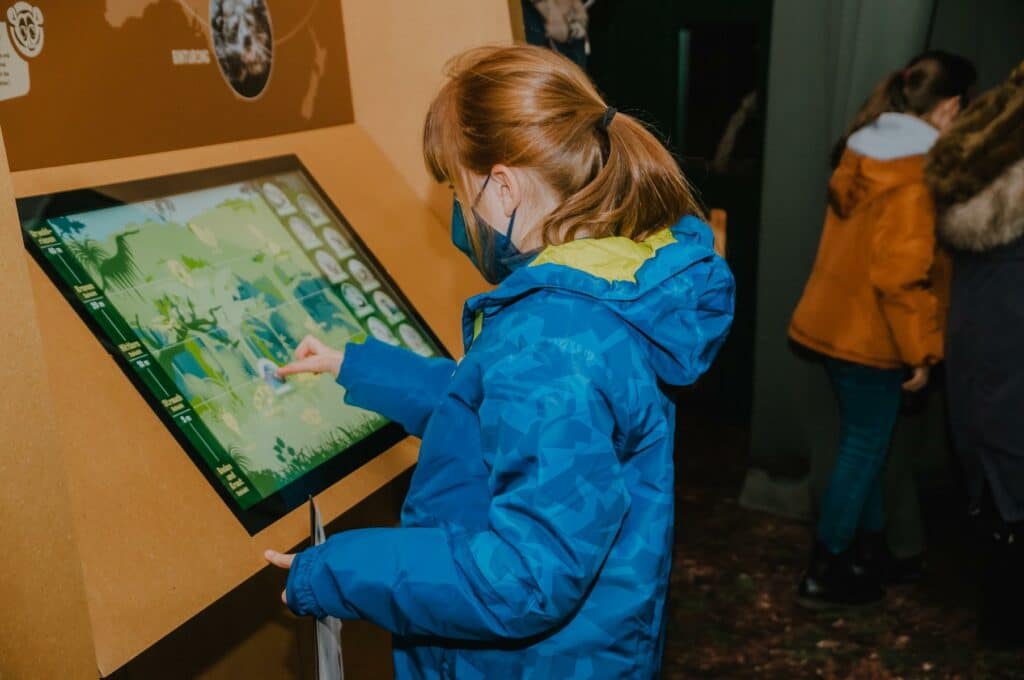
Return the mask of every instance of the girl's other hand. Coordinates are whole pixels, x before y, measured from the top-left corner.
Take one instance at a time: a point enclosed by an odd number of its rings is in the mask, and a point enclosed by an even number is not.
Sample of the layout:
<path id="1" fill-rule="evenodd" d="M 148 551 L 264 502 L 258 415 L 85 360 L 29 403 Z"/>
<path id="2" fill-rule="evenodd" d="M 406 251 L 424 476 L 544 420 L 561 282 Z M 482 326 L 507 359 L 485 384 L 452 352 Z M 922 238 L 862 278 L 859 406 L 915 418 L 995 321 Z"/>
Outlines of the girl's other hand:
<path id="1" fill-rule="evenodd" d="M 930 374 L 930 366 L 920 366 L 914 368 L 911 378 L 902 385 L 903 390 L 910 392 L 917 392 L 924 388 L 928 382 Z"/>
<path id="2" fill-rule="evenodd" d="M 286 570 L 290 570 L 294 558 L 294 554 L 283 554 L 273 550 L 266 550 L 264 554 L 265 559 L 271 564 L 275 566 Z M 287 605 L 287 591 L 283 590 L 281 596 L 282 602 Z"/>
<path id="3" fill-rule="evenodd" d="M 296 349 L 295 354 L 296 360 L 277 369 L 277 377 L 283 378 L 289 375 L 304 373 L 312 373 L 316 374 L 329 373 L 336 378 L 339 374 L 344 355 L 342 351 L 334 350 L 318 339 L 308 334 L 300 343 Z"/>

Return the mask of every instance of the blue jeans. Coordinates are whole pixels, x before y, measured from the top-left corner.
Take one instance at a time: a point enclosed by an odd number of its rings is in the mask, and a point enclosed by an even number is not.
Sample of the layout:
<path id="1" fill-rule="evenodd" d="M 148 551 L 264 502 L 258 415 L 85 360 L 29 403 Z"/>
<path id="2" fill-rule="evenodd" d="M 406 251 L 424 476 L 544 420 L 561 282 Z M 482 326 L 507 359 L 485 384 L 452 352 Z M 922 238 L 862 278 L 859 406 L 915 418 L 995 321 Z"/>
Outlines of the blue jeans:
<path id="1" fill-rule="evenodd" d="M 892 435 L 899 413 L 902 396 L 901 384 L 907 378 L 903 370 L 884 370 L 827 358 L 825 365 L 838 399 L 840 411 L 840 442 L 837 458 L 821 503 L 818 525 L 818 537 L 832 553 L 837 554 L 850 547 L 858 528 L 870 532 L 881 532 L 884 526 L 882 474 Z"/>
<path id="2" fill-rule="evenodd" d="M 549 39 L 546 34 L 545 21 L 543 16 L 530 0 L 523 0 L 522 5 L 525 37 L 528 44 L 544 47 L 548 47 L 570 59 L 585 70 L 587 65 L 586 44 L 585 39 L 572 39 L 562 44 Z"/>

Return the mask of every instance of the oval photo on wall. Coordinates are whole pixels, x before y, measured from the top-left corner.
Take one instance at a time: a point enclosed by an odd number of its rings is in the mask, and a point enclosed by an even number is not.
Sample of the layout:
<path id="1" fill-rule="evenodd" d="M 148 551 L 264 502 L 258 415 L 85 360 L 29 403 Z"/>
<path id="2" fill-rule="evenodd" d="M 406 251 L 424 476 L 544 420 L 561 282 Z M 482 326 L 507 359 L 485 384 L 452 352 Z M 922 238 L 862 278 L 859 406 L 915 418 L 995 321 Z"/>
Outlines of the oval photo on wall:
<path id="1" fill-rule="evenodd" d="M 210 0 L 210 24 L 213 46 L 219 66 L 226 80 L 238 95 L 250 99 L 259 96 L 266 87 L 272 69 L 272 34 L 269 13 L 265 0 Z"/>

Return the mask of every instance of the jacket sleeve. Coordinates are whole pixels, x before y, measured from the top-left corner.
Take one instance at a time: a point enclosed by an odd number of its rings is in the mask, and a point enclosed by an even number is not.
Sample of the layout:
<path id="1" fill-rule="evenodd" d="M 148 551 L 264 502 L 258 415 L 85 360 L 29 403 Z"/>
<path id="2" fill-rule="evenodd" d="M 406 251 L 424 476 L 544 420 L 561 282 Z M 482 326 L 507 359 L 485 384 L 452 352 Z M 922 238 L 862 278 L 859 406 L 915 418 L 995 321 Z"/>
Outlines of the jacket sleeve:
<path id="1" fill-rule="evenodd" d="M 288 604 L 296 614 L 366 619 L 397 634 L 439 636 L 470 641 L 528 637 L 546 632 L 575 612 L 596 577 L 627 514 L 629 500 L 612 440 L 613 418 L 608 402 L 590 379 L 580 359 L 562 348 L 547 346 L 499 361 L 484 374 L 484 393 L 479 412 L 484 457 L 492 461 L 489 482 L 493 493 L 486 530 L 470 532 L 455 528 L 389 528 L 348 531 L 296 556 L 287 583 Z"/>
<path id="2" fill-rule="evenodd" d="M 349 345 L 345 350 L 345 356 L 337 382 L 346 390 L 345 403 L 376 412 L 402 425 L 409 434 L 421 438 L 429 419 L 446 388 L 455 369 L 455 361 L 442 358 L 425 358 L 406 349 L 393 346 L 369 337 L 365 343 Z"/>
<path id="3" fill-rule="evenodd" d="M 894 191 L 888 199 L 880 216 L 872 245 L 870 279 L 878 294 L 882 310 L 903 361 L 910 366 L 932 365 L 943 359 L 943 331 L 938 297 L 930 282 L 936 254 L 934 206 L 924 184 L 914 184 Z"/>

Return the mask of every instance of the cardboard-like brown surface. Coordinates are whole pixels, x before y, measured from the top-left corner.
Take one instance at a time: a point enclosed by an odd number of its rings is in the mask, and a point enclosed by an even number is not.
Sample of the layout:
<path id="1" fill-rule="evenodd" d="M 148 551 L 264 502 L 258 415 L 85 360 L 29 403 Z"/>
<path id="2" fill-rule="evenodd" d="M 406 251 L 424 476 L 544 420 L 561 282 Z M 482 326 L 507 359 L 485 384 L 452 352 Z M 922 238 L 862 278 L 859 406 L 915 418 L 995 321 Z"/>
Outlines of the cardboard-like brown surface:
<path id="1" fill-rule="evenodd" d="M 308 516 L 302 508 L 250 538 L 121 371 L 22 247 L 18 252 L 29 267 L 45 357 L 52 375 L 53 409 L 66 458 L 69 489 L 97 659 L 102 674 L 107 675 L 261 570 L 264 548 L 291 549 L 308 535 Z M 17 173 L 12 177 L 17 197 L 106 184 L 295 152 L 449 349 L 461 356 L 461 302 L 478 288 L 480 280 L 473 267 L 450 246 L 447 233 L 362 129 L 351 125 L 237 143 Z M 318 500 L 326 522 L 340 515 L 414 463 L 418 442 L 408 439 L 322 493 Z M 6 233 L 18 229 L 9 219 L 2 225 Z"/>
<path id="2" fill-rule="evenodd" d="M 508 0 L 442 0 L 412 3 L 408 0 L 342 0 L 356 120 L 370 135 L 421 199 L 426 201 L 444 226 L 451 212 L 451 193 L 428 177 L 422 154 L 422 128 L 427 109 L 444 80 L 444 66 L 453 57 L 467 49 L 481 45 L 508 44 L 512 41 Z"/>
<path id="3" fill-rule="evenodd" d="M 34 306 L 4 150 L 0 145 L 0 270 L 0 297 L 4 302 L 3 322 L 0 326 L 0 384 L 5 385 L 5 395 L 0 401 L 0 430 L 3 434 L 3 449 L 0 453 L 0 541 L 5 553 L 0 570 L 0 600 L 4 613 L 0 618 L 0 678 L 78 678 L 96 674 L 85 591 L 73 524 L 63 452 L 58 444 L 57 426 L 50 405 L 50 390 L 40 333 L 36 324 Z"/>
<path id="4" fill-rule="evenodd" d="M 0 377 L 11 395 L 0 407 L 4 451 L 0 456 L 0 533 L 11 554 L 0 569 L 0 677 L 87 678 L 121 669 L 126 677 L 303 677 L 309 674 L 302 624 L 269 601 L 284 576 L 266 571 L 260 553 L 269 546 L 287 550 L 305 539 L 308 521 L 300 509 L 251 539 L 106 353 L 23 249 L 4 163 L 0 165 L 0 287 L 8 304 L 0 335 Z M 209 47 L 200 20 L 179 31 L 183 10 L 201 17 L 210 0 L 35 0 L 46 12 L 46 46 L 31 63 L 34 93 L 49 96 L 45 108 L 33 111 L 27 99 L 0 102 L 0 123 L 15 109 L 17 163 L 12 185 L 19 196 L 100 185 L 296 152 L 449 349 L 459 356 L 461 302 L 485 286 L 471 265 L 450 246 L 447 224 L 451 196 L 426 176 L 420 152 L 421 119 L 442 78 L 444 61 L 468 46 L 508 42 L 511 0 L 446 0 L 442 3 L 409 3 L 404 0 L 269 0 L 277 40 L 293 32 L 275 65 L 274 95 L 245 102 L 230 91 L 214 66 L 166 66 L 172 50 Z M 418 442 L 406 441 L 319 496 L 324 518 L 335 529 L 394 523 L 402 490 L 390 481 L 414 463 Z M 354 677 L 387 677 L 387 635 L 369 624 L 346 627 L 346 665 Z M 302 7 L 333 17 L 341 5 L 348 34 L 336 36 L 334 19 L 303 23 Z M 163 153 L 153 151 L 301 129 L 311 131 Z M 319 83 L 311 116 L 306 102 L 318 58 L 330 67 Z M 113 49 L 140 31 L 150 36 L 132 49 Z M 352 109 L 360 126 L 324 127 L 350 120 Z M 83 20 L 62 21 L 65 12 L 80 13 Z M 273 114 L 263 110 L 276 101 L 285 107 Z"/>
<path id="5" fill-rule="evenodd" d="M 525 30 L 522 6 L 522 0 L 507 0 L 512 37 L 516 42 L 526 42 Z"/>
<path id="6" fill-rule="evenodd" d="M 267 567 L 113 674 L 111 680 L 177 680 L 181 678 L 208 680 L 234 680 L 238 678 L 314 678 L 313 620 L 292 616 L 279 602 L 280 593 L 285 577 L 283 571 Z M 346 675 L 350 678 L 388 678 L 393 676 L 390 634 L 364 621 L 345 621 L 342 638 Z M 373 494 L 326 528 L 329 534 L 354 528 L 390 526 L 397 523 L 399 508 L 411 476 L 407 473 Z"/>
<path id="7" fill-rule="evenodd" d="M 6 132 L 11 169 L 18 170 L 129 156 L 350 123 L 353 119 L 345 37 L 339 0 L 263 0 L 268 13 L 271 37 L 269 77 L 258 97 L 244 98 L 235 91 L 218 63 L 210 19 L 212 0 L 32 0 L 43 16 L 41 51 L 23 61 L 15 52 L 9 57 L 26 63 L 31 85 L 26 95 L 0 101 L 0 119 Z"/>

